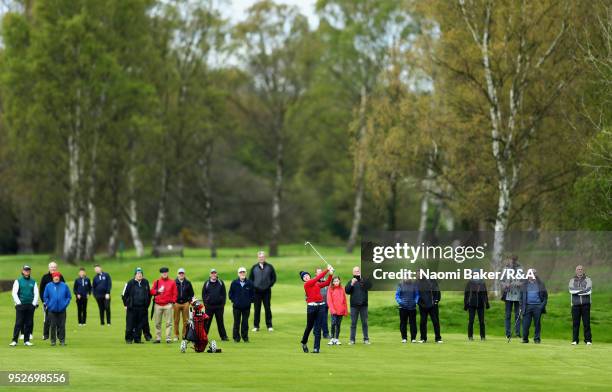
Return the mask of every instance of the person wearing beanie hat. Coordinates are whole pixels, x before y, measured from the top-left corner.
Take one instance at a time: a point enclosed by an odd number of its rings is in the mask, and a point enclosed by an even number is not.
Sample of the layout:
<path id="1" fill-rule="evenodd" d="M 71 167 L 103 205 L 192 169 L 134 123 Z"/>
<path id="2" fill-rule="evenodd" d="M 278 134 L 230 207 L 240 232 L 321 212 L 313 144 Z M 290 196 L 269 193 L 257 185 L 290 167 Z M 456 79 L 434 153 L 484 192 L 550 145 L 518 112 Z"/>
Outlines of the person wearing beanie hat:
<path id="1" fill-rule="evenodd" d="M 75 280 L 73 286 L 73 292 L 76 298 L 77 308 L 77 317 L 79 326 L 83 326 L 86 324 L 87 314 L 87 308 L 88 296 L 91 295 L 92 289 L 91 283 L 90 279 L 86 275 L 85 268 L 80 267 L 79 271 L 79 275 Z"/>
<path id="2" fill-rule="evenodd" d="M 30 337 L 32 333 L 34 313 L 35 309 L 38 305 L 39 298 L 39 294 L 36 281 L 31 278 L 31 267 L 25 264 L 22 268 L 21 277 L 14 281 L 12 291 L 12 296 L 15 304 L 16 316 L 12 340 L 9 346 L 16 346 L 21 331 L 23 331 L 24 341 L 24 345 L 29 346 L 33 345 L 30 341 Z"/>
<path id="3" fill-rule="evenodd" d="M 165 331 L 166 343 L 172 343 L 173 305 L 176 303 L 178 294 L 176 285 L 174 280 L 168 278 L 168 273 L 169 269 L 166 266 L 159 269 L 161 275 L 159 279 L 154 282 L 149 294 L 154 295 L 154 308 L 153 312 L 154 316 L 156 332 L 156 338 L 153 343 L 161 343 L 161 334 L 162 320 L 165 319 L 166 326 Z"/>
<path id="4" fill-rule="evenodd" d="M 252 281 L 247 279 L 246 268 L 240 267 L 238 270 L 238 278 L 232 281 L 228 295 L 233 304 L 233 315 L 234 319 L 233 328 L 233 338 L 236 343 L 240 342 L 241 337 L 245 343 L 249 343 L 248 332 L 248 321 L 250 314 L 250 307 L 254 300 L 254 287 Z"/>
<path id="5" fill-rule="evenodd" d="M 136 343 L 142 343 L 141 338 L 143 332 L 147 341 L 151 339 L 148 327 L 147 311 L 151 298 L 149 282 L 144 278 L 142 268 L 138 267 L 135 270 L 134 278 L 127 282 L 123 289 L 122 298 L 126 312 L 126 321 L 125 340 L 127 344 Z"/>
<path id="6" fill-rule="evenodd" d="M 313 353 L 319 353 L 321 336 L 320 314 L 323 310 L 324 303 L 320 289 L 330 285 L 333 274 L 333 268 L 329 265 L 328 268 L 320 272 L 315 278 L 311 278 L 310 274 L 305 271 L 300 271 L 300 276 L 304 284 L 304 290 L 306 295 L 307 311 L 307 322 L 301 342 L 304 353 L 308 353 L 308 349 L 307 344 L 310 333 L 314 330 L 314 339 Z M 326 280 L 322 282 L 320 281 L 328 272 L 329 274 Z"/>
<path id="7" fill-rule="evenodd" d="M 47 340 L 49 336 L 49 326 L 50 320 L 48 314 L 47 304 L 44 303 L 43 295 L 47 284 L 52 283 L 52 278 L 51 274 L 58 269 L 57 263 L 53 257 L 48 264 L 48 272 L 41 278 L 39 286 L 39 297 L 43 302 L 43 307 L 42 307 L 44 319 L 43 328 L 43 340 Z M 64 282 L 64 278 L 60 277 L 60 281 Z"/>
<path id="8" fill-rule="evenodd" d="M 61 346 L 65 345 L 65 332 L 66 310 L 71 300 L 71 294 L 70 290 L 66 284 L 60 280 L 61 276 L 60 271 L 55 271 L 51 273 L 52 279 L 52 283 L 47 284 L 43 296 L 43 300 L 47 307 L 50 321 L 49 331 L 50 335 L 49 336 L 52 346 L 56 345 L 56 339 L 59 339 Z"/>

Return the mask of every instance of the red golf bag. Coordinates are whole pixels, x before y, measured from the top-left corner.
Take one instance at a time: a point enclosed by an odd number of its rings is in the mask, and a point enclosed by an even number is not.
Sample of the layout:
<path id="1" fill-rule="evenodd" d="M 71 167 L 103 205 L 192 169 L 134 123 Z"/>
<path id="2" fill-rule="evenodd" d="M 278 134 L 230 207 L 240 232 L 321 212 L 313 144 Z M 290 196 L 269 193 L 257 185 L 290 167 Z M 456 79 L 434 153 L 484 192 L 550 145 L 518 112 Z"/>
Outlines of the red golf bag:
<path id="1" fill-rule="evenodd" d="M 208 337 L 205 328 L 205 321 L 210 317 L 205 313 L 203 304 L 195 300 L 191 307 L 191 317 L 185 338 L 185 340 L 190 341 L 194 344 L 194 350 L 197 352 L 204 352 L 208 343 Z"/>

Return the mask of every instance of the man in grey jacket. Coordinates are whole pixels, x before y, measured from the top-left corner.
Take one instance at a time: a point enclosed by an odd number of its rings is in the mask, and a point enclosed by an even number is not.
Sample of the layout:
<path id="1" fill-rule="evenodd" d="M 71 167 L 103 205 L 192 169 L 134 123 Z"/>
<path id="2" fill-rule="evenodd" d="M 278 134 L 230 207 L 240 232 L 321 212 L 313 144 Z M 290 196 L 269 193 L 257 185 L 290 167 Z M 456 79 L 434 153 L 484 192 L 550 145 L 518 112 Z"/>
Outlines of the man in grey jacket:
<path id="1" fill-rule="evenodd" d="M 514 322 L 515 336 L 517 337 L 521 337 L 520 328 L 521 323 L 520 316 L 520 307 L 519 302 L 521 298 L 521 290 L 522 280 L 517 277 L 517 273 L 522 272 L 522 267 L 518 261 L 518 256 L 514 255 L 507 259 L 507 263 L 504 269 L 505 278 L 502 280 L 501 285 L 503 292 L 502 299 L 505 303 L 505 333 L 508 340 L 512 339 L 512 322 Z M 513 308 L 515 316 L 513 320 L 512 316 Z"/>
<path id="2" fill-rule="evenodd" d="M 249 278 L 253 283 L 254 287 L 254 328 L 251 330 L 255 332 L 259 330 L 261 309 L 262 303 L 265 309 L 265 321 L 269 332 L 273 331 L 272 323 L 271 300 L 271 289 L 276 281 L 276 274 L 273 266 L 266 262 L 265 251 L 259 251 L 257 255 L 258 257 L 258 262 L 252 266 L 250 273 Z"/>
<path id="3" fill-rule="evenodd" d="M 573 326 L 573 334 L 572 345 L 577 345 L 579 341 L 580 320 L 582 320 L 584 331 L 584 340 L 587 345 L 592 345 L 592 340 L 590 322 L 591 292 L 592 294 L 592 282 L 590 278 L 585 275 L 583 266 L 579 264 L 576 268 L 576 274 L 569 282 L 569 291 L 571 295 L 572 314 Z"/>

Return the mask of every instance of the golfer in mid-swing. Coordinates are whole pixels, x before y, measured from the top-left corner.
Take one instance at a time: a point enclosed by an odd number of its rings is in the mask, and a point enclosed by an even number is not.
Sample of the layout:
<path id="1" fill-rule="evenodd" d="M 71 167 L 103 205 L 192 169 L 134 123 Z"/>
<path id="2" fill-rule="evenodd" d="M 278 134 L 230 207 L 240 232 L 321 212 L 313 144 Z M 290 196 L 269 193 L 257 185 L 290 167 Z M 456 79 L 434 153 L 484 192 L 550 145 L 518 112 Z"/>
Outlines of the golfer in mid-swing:
<path id="1" fill-rule="evenodd" d="M 307 322 L 303 337 L 301 342 L 303 351 L 308 354 L 308 349 L 307 344 L 309 336 L 314 326 L 314 333 L 315 339 L 313 349 L 313 353 L 319 353 L 321 337 L 320 312 L 325 310 L 323 305 L 325 304 L 321 295 L 320 289 L 327 286 L 331 283 L 332 277 L 334 271 L 332 267 L 328 265 L 328 267 L 312 279 L 309 273 L 304 271 L 300 271 L 300 276 L 304 284 L 304 288 L 306 296 L 307 308 Z M 322 282 L 320 281 L 329 271 L 329 274 L 326 280 Z"/>

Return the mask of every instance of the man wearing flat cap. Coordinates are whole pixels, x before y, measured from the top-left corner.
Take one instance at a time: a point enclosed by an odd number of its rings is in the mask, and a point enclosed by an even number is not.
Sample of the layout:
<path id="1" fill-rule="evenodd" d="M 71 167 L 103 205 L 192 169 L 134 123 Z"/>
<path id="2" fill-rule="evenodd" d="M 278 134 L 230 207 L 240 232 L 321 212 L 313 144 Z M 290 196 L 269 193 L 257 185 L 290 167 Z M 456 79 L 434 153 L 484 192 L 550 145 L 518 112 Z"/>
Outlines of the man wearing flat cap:
<path id="1" fill-rule="evenodd" d="M 16 346 L 19 336 L 20 331 L 23 331 L 24 339 L 24 346 L 30 346 L 34 345 L 30 341 L 30 337 L 33 327 L 34 310 L 38 306 L 39 296 L 36 281 L 31 278 L 31 267 L 25 264 L 22 269 L 21 276 L 13 282 L 12 295 L 15 305 L 16 315 L 13 336 L 10 346 Z"/>
<path id="2" fill-rule="evenodd" d="M 177 288 L 174 279 L 169 279 L 168 274 L 169 269 L 166 266 L 159 269 L 161 275 L 159 279 L 154 282 L 150 292 L 154 297 L 154 318 L 156 333 L 156 337 L 153 343 L 161 343 L 161 334 L 162 320 L 165 320 L 166 327 L 165 332 L 166 343 L 172 343 L 173 306 L 177 299 Z"/>

